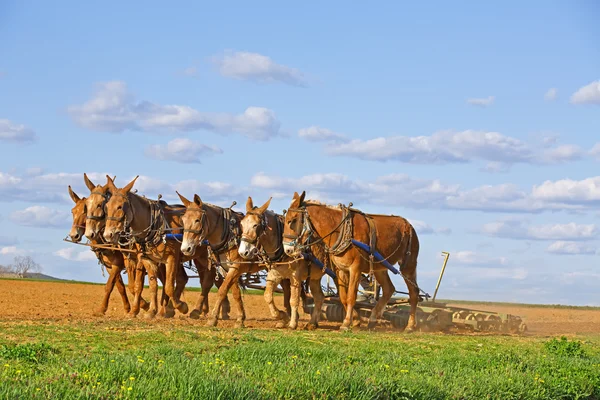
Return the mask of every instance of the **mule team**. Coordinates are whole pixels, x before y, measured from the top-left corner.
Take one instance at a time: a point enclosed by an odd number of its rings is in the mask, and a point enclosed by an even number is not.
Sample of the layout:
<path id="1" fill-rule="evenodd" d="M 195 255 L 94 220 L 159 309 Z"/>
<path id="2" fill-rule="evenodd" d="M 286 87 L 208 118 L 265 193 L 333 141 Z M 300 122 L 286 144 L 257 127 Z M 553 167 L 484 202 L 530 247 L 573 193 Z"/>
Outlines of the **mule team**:
<path id="1" fill-rule="evenodd" d="M 156 316 L 173 317 L 176 310 L 186 315 L 190 307 L 180 298 L 188 279 L 183 263 L 193 261 L 200 279 L 201 294 L 190 315 L 191 319 L 207 315 L 207 326 L 216 326 L 219 317 L 227 319 L 230 309 L 228 294 L 230 290 L 237 310 L 236 327 L 243 327 L 246 315 L 238 281 L 242 275 L 268 270 L 265 298 L 272 316 L 278 320 L 278 327 L 297 328 L 301 286 L 307 279 L 315 304 L 307 329 L 317 329 L 324 297 L 320 283 L 325 270 L 310 260 L 315 257 L 333 270 L 340 299 L 347 312 L 340 329 L 346 330 L 361 323 L 358 314 L 354 309 L 361 274 L 371 274 L 383 291 L 369 318 L 369 328 L 374 326 L 395 290 L 386 267 L 372 256 L 376 249 L 389 264 L 398 263 L 409 292 L 410 315 L 406 331 L 417 329 L 415 316 L 418 299 L 416 276 L 419 241 L 413 226 L 400 216 L 366 214 L 343 205 L 331 206 L 305 199 L 305 193 L 294 193 L 290 206 L 284 216 L 268 210 L 271 199 L 258 208 L 248 197 L 245 215 L 226 208 L 206 203 L 196 194 L 191 201 L 177 192 L 183 205 L 171 205 L 161 200 L 155 201 L 132 192 L 137 177 L 122 188 L 117 188 L 112 177 L 108 177 L 105 185 L 96 185 L 84 173 L 84 181 L 90 192 L 87 197 L 80 197 L 69 187 L 69 193 L 75 204 L 72 210 L 73 224 L 69 235 L 72 241 L 79 242 L 86 236 L 99 260 L 110 271 L 102 303 L 96 313 L 101 315 L 106 312 L 110 295 L 116 285 L 127 313 L 134 317 L 143 309 L 149 318 Z M 285 311 L 278 309 L 273 300 L 273 291 L 279 283 L 283 287 Z M 215 283 L 219 290 L 211 311 L 208 305 L 208 293 Z M 128 287 L 134 298 L 130 304 L 121 274 L 125 270 L 128 275 Z M 146 274 L 149 282 L 149 302 L 141 297 Z M 368 244 L 373 251 L 362 250 L 354 241 Z M 163 283 L 162 296 L 158 301 L 158 279 Z M 215 266 L 220 265 L 225 272 L 223 278 Z M 182 232 L 182 241 L 177 239 Z"/>

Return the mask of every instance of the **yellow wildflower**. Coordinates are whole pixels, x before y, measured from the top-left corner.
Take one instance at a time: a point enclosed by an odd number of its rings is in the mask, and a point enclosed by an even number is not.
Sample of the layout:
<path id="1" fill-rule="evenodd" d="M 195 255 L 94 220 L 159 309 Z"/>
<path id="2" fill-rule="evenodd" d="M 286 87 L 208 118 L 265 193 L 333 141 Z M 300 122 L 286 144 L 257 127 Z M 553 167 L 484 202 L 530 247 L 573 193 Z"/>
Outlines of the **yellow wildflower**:
<path id="1" fill-rule="evenodd" d="M 316 373 L 318 375 L 322 374 L 321 373 L 320 370 L 317 370 Z"/>
<path id="2" fill-rule="evenodd" d="M 270 361 L 267 362 L 268 365 L 272 365 L 272 362 Z"/>
<path id="3" fill-rule="evenodd" d="M 132 391 L 132 387 L 128 387 L 127 391 L 128 389 L 128 391 Z"/>
<path id="4" fill-rule="evenodd" d="M 11 366 L 9 364 L 5 364 L 4 366 L 5 368 L 9 368 Z"/>
<path id="5" fill-rule="evenodd" d="M 410 371 L 406 370 L 400 370 L 401 373 L 407 373 Z"/>
<path id="6" fill-rule="evenodd" d="M 19 374 L 23 371 L 20 370 L 17 370 L 16 373 Z"/>
<path id="7" fill-rule="evenodd" d="M 129 379 L 132 381 L 136 380 L 135 379 L 135 377 L 131 376 Z"/>
<path id="8" fill-rule="evenodd" d="M 159 363 L 164 363 L 164 361 L 162 360 L 158 360 Z"/>
<path id="9" fill-rule="evenodd" d="M 142 363 L 146 362 L 142 359 L 140 358 L 139 357 L 138 362 Z"/>

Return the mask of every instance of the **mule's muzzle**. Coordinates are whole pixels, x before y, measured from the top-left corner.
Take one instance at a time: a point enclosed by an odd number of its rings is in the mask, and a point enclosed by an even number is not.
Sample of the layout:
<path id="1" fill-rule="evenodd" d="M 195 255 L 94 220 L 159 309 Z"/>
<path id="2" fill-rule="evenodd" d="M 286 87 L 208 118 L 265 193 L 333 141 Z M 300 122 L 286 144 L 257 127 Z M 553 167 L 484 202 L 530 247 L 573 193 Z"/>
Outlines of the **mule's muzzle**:
<path id="1" fill-rule="evenodd" d="M 69 235 L 72 241 L 76 243 L 80 242 L 82 238 L 82 236 L 78 231 L 77 233 Z"/>
<path id="2" fill-rule="evenodd" d="M 112 230 L 108 231 L 105 231 L 103 236 L 106 241 L 113 244 L 117 243 L 119 238 L 119 234 L 116 232 Z"/>
<path id="3" fill-rule="evenodd" d="M 286 255 L 290 256 L 290 257 L 295 255 L 296 251 L 295 246 L 287 244 L 284 243 L 284 250 L 286 254 Z"/>
<path id="4" fill-rule="evenodd" d="M 186 256 L 191 256 L 194 254 L 196 247 L 196 246 L 190 243 L 184 242 L 181 246 L 181 252 Z"/>
<path id="5" fill-rule="evenodd" d="M 247 246 L 243 249 L 240 247 L 238 252 L 243 259 L 248 260 L 254 258 L 258 253 L 258 249 L 254 246 Z"/>

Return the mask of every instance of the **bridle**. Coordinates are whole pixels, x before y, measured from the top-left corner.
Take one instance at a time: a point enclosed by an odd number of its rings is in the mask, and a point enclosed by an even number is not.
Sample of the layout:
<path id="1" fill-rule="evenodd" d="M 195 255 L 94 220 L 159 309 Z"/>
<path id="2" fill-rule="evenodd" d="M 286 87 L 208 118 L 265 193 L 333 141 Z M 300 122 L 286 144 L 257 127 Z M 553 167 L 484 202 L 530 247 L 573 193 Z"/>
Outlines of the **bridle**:
<path id="1" fill-rule="evenodd" d="M 200 222 L 200 229 L 188 229 L 184 228 L 182 233 L 190 233 L 199 235 L 198 242 L 202 243 L 205 240 L 202 236 L 206 230 L 205 228 L 206 216 L 206 211 L 202 208 L 200 206 L 199 210 L 201 211 Z"/>
<path id="2" fill-rule="evenodd" d="M 268 228 L 268 223 L 267 218 L 265 213 L 260 214 L 252 210 L 245 215 L 254 215 L 260 218 L 260 223 L 256 229 L 256 234 L 254 239 L 248 238 L 243 232 L 240 239 L 240 240 L 247 243 L 252 245 L 257 246 L 261 236 L 265 234 Z"/>
<path id="3" fill-rule="evenodd" d="M 124 222 L 124 227 L 124 231 L 127 224 L 126 215 L 126 211 L 125 206 L 127 206 L 127 210 L 131 210 L 132 214 L 133 212 L 133 208 L 132 208 L 127 195 L 124 195 L 120 193 L 116 193 L 111 196 L 120 197 L 121 197 L 125 199 L 124 203 L 122 207 L 123 215 L 120 217 L 106 216 L 106 220 L 114 221 L 119 222 Z M 104 204 L 104 210 L 106 210 L 106 201 Z M 133 220 L 133 216 L 130 221 Z"/>
<path id="4" fill-rule="evenodd" d="M 101 210 L 102 208 L 102 214 L 99 216 L 90 215 L 86 213 L 86 219 L 98 221 L 103 221 L 106 217 L 106 204 L 112 195 L 108 191 L 105 193 L 97 191 L 91 191 L 90 196 L 95 194 L 101 196 L 104 200 L 103 199 Z"/>
<path id="5" fill-rule="evenodd" d="M 296 208 L 291 208 L 286 211 L 289 212 L 296 212 L 302 215 L 301 223 L 302 225 L 302 229 L 299 234 L 283 234 L 283 246 L 291 246 L 294 248 L 306 248 L 311 246 L 310 240 L 313 235 L 314 231 L 306 206 Z M 299 241 L 304 235 L 308 235 L 304 243 L 300 243 Z M 289 239 L 292 241 L 287 241 L 284 239 Z"/>

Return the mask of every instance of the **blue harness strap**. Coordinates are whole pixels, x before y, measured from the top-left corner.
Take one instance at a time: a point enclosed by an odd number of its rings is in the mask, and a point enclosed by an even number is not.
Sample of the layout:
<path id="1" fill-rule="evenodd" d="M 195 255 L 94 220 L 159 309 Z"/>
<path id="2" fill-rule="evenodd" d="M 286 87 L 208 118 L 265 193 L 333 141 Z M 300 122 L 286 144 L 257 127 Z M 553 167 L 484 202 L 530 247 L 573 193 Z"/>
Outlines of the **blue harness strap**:
<path id="1" fill-rule="evenodd" d="M 324 264 L 317 258 L 312 254 L 310 253 L 303 252 L 302 255 L 305 260 L 310 261 L 312 262 L 318 266 L 329 276 L 334 279 L 338 279 L 335 273 L 329 268 L 324 266 Z"/>
<path id="2" fill-rule="evenodd" d="M 166 240 L 173 240 L 182 241 L 183 239 L 183 234 L 172 234 L 168 233 L 170 234 L 165 234 L 164 236 Z M 209 245 L 209 244 L 208 240 L 203 240 L 202 244 L 205 245 Z"/>
<path id="3" fill-rule="evenodd" d="M 351 239 L 352 244 L 363 250 L 369 254 L 373 254 L 373 255 L 377 260 L 378 261 L 389 270 L 395 274 L 399 274 L 400 272 L 394 267 L 377 251 L 376 250 L 371 253 L 371 249 L 370 246 L 354 239 Z"/>

